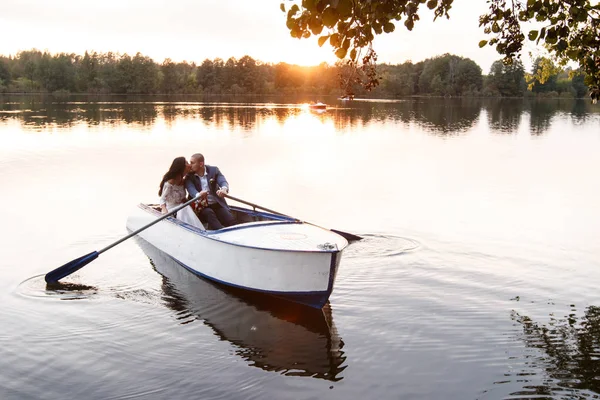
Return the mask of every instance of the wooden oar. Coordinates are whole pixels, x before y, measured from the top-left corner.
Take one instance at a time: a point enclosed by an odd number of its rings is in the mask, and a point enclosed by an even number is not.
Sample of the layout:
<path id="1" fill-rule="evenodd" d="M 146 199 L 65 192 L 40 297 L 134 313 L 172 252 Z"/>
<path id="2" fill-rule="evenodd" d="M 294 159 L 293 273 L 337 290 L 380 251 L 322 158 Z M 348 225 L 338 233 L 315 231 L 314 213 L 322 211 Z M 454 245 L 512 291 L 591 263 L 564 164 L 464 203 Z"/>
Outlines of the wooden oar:
<path id="1" fill-rule="evenodd" d="M 290 218 L 296 221 L 304 223 L 315 226 L 320 228 L 327 229 L 343 237 L 349 241 L 349 242 L 356 241 L 363 239 L 363 238 L 357 235 L 333 229 L 324 228 L 324 227 L 305 221 L 290 216 L 267 208 L 244 200 L 234 197 L 228 194 L 225 194 L 225 197 L 229 198 L 238 202 L 251 206 L 255 208 L 261 209 L 267 212 L 278 215 Z"/>
<path id="2" fill-rule="evenodd" d="M 168 217 L 174 214 L 185 207 L 198 200 L 199 196 L 198 196 L 177 207 L 148 224 L 140 228 L 128 235 L 98 251 L 95 251 L 73 260 L 51 271 L 45 275 L 45 281 L 48 283 L 55 283 L 61 279 L 75 272 L 97 258 L 102 253 L 130 238 L 136 235 L 142 231 Z"/>

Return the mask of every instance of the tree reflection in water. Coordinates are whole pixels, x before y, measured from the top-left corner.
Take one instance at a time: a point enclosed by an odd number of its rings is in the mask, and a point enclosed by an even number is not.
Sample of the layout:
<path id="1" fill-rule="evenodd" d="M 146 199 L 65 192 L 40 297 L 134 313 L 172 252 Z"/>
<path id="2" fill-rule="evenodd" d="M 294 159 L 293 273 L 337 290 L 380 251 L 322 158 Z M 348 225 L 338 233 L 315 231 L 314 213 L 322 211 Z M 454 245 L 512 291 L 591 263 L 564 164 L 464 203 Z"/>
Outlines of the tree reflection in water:
<path id="1" fill-rule="evenodd" d="M 36 130 L 58 127 L 67 128 L 83 123 L 89 126 L 133 124 L 150 129 L 161 117 L 169 127 L 176 119 L 198 119 L 205 125 L 221 129 L 239 129 L 250 134 L 266 120 L 272 119 L 283 125 L 291 118 L 307 112 L 301 107 L 310 99 L 299 97 L 272 97 L 258 96 L 240 97 L 196 96 L 72 96 L 58 101 L 51 96 L 0 96 L 0 121 L 18 120 L 24 127 Z M 326 112 L 311 115 L 322 121 L 330 121 L 340 131 L 375 123 L 414 124 L 427 133 L 442 136 L 452 136 L 464 134 L 475 127 L 483 110 L 487 111 L 487 121 L 492 132 L 512 134 L 518 132 L 522 116 L 529 115 L 529 130 L 532 135 L 543 135 L 551 128 L 554 116 L 569 115 L 575 123 L 584 122 L 600 111 L 583 100 L 555 99 L 528 100 L 524 99 L 436 98 L 408 98 L 400 100 L 381 100 L 357 99 L 349 103 L 331 99 Z"/>
<path id="2" fill-rule="evenodd" d="M 497 133 L 511 134 L 518 131 L 521 119 L 524 109 L 524 103 L 525 102 L 513 99 L 496 99 L 485 102 L 485 106 L 488 116 L 488 124 L 492 132 Z"/>
<path id="3" fill-rule="evenodd" d="M 536 370 L 544 369 L 546 376 L 542 385 L 524 386 L 524 390 L 511 393 L 511 398 L 519 398 L 532 397 L 548 399 L 553 398 L 578 399 L 600 398 L 600 307 L 590 306 L 585 310 L 585 314 L 579 318 L 576 314 L 574 306 L 571 306 L 571 313 L 563 318 L 557 319 L 552 316 L 548 324 L 542 324 L 535 322 L 529 317 L 513 311 L 512 319 L 522 326 L 522 338 L 528 348 L 538 349 L 539 353 L 532 357 L 528 357 L 525 365 Z"/>

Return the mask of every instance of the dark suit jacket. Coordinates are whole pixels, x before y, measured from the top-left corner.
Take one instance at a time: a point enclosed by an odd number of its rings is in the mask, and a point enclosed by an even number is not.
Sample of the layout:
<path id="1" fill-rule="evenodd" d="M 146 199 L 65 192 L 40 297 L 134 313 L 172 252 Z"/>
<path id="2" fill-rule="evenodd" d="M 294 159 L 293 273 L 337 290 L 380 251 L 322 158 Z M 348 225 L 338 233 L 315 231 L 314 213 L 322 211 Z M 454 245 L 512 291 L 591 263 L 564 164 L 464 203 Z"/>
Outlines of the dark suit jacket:
<path id="1" fill-rule="evenodd" d="M 224 175 L 220 171 L 218 167 L 214 166 L 205 165 L 207 178 L 209 185 L 209 193 L 214 196 L 217 202 L 224 208 L 229 209 L 229 208 L 224 198 L 217 196 L 216 192 L 219 188 L 224 186 L 230 189 L 230 187 Z M 199 177 L 193 172 L 191 172 L 185 176 L 185 186 L 191 199 L 195 197 L 197 193 L 201 191 L 201 186 Z"/>

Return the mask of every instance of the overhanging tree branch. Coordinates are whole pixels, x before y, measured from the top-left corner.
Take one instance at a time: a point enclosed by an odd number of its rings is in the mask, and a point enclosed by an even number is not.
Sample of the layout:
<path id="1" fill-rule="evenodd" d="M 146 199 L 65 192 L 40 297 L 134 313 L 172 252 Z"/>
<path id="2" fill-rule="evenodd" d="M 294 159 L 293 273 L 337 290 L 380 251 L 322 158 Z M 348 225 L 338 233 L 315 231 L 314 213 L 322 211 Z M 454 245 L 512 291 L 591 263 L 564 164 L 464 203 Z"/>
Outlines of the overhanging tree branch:
<path id="1" fill-rule="evenodd" d="M 287 8 L 285 3 L 281 3 L 281 9 L 287 12 L 287 26 L 292 37 L 307 38 L 317 35 L 319 47 L 328 41 L 338 58 L 347 60 L 349 65 L 358 70 L 362 70 L 362 85 L 369 89 L 378 85 L 379 80 L 374 68 L 377 54 L 371 45 L 375 35 L 393 32 L 400 21 L 410 32 L 423 13 L 432 12 L 434 21 L 439 17 L 450 18 L 449 12 L 455 0 L 292 0 L 287 3 L 292 5 Z M 562 65 L 570 61 L 578 63 L 587 76 L 587 84 L 600 85 L 600 38 L 599 34 L 600 20 L 600 4 L 592 5 L 590 0 L 488 0 L 489 11 L 478 19 L 485 35 L 491 35 L 492 39 L 479 41 L 479 46 L 492 45 L 504 58 L 506 65 L 519 58 L 526 38 L 522 27 L 532 21 L 546 23 L 542 29 L 528 31 L 527 38 L 545 47 L 551 55 Z M 367 50 L 363 58 L 358 57 L 363 49 Z"/>

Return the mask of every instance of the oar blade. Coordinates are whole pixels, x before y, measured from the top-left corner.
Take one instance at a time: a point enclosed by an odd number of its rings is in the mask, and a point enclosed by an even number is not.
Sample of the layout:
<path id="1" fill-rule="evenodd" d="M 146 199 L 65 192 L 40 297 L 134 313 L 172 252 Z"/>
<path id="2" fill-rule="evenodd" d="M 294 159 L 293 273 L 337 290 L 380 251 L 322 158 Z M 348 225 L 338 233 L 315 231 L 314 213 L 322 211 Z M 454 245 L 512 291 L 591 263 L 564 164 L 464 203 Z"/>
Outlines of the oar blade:
<path id="1" fill-rule="evenodd" d="M 69 262 L 51 271 L 45 275 L 45 281 L 48 283 L 56 283 L 61 279 L 75 272 L 81 268 L 97 258 L 99 253 L 96 251 L 90 253 Z"/>
<path id="2" fill-rule="evenodd" d="M 357 235 L 355 235 L 351 233 L 341 231 L 333 229 L 329 229 L 333 232 L 343 237 L 350 242 L 362 240 L 363 238 Z"/>

